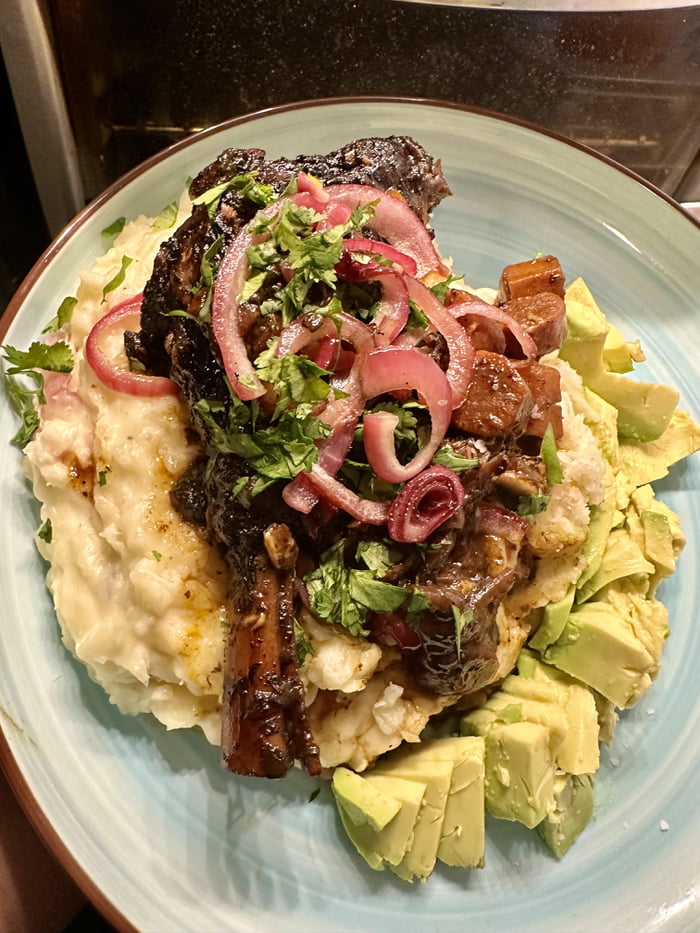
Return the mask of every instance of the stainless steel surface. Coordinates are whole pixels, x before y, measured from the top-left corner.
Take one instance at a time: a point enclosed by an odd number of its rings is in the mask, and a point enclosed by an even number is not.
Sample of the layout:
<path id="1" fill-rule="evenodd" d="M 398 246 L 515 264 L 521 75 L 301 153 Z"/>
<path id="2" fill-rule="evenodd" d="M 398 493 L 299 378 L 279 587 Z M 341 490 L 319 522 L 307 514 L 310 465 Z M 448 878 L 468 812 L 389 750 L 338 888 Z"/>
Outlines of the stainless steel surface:
<path id="1" fill-rule="evenodd" d="M 0 43 L 24 139 L 47 225 L 52 235 L 57 234 L 63 226 L 86 202 L 62 83 L 59 75 L 43 8 L 36 0 L 3 0 L 0 16 Z"/>

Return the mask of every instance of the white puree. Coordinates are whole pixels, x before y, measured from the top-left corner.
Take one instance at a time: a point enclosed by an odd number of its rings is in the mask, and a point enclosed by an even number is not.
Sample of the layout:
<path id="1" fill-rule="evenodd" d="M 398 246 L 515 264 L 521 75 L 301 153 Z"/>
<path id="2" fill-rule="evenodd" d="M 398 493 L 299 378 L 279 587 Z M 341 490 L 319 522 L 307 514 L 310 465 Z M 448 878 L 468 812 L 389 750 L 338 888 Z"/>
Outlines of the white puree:
<path id="1" fill-rule="evenodd" d="M 65 643 L 124 714 L 150 712 L 169 729 L 199 726 L 212 743 L 219 744 L 222 658 L 227 626 L 226 570 L 215 550 L 171 508 L 169 489 L 198 451 L 186 437 L 186 408 L 176 397 L 138 398 L 113 391 L 101 384 L 83 358 L 82 345 L 95 322 L 114 306 L 140 292 L 148 278 L 159 243 L 173 231 L 157 229 L 144 217 L 128 224 L 107 254 L 98 260 L 91 271 L 82 273 L 68 335 L 76 361 L 70 377 L 49 374 L 40 429 L 26 449 L 26 466 L 41 506 L 42 523 L 51 520 L 52 541 L 36 541 L 50 568 L 47 576 Z M 416 741 L 429 718 L 447 701 L 419 694 L 405 679 L 396 652 L 354 639 L 303 615 L 301 621 L 315 650 L 302 669 L 311 724 L 326 768 L 345 762 L 360 771 L 378 755 L 406 741 Z M 578 573 L 579 549 L 588 521 L 588 504 L 598 501 L 599 488 L 584 489 L 579 477 L 568 477 L 578 501 L 566 501 L 538 517 L 541 544 L 539 573 L 525 591 L 515 595 L 499 613 L 501 674 L 509 671 L 528 632 L 524 620 L 531 607 L 560 597 Z M 588 429 L 564 405 L 565 424 L 572 433 L 570 449 L 579 448 Z M 103 288 L 119 272 L 124 255 L 132 258 L 122 284 L 103 299 Z M 602 459 L 587 475 L 602 489 Z M 189 202 L 183 197 L 178 222 L 189 213 Z M 124 353 L 118 344 L 104 347 L 109 354 Z M 572 465 L 564 461 L 565 476 Z"/>

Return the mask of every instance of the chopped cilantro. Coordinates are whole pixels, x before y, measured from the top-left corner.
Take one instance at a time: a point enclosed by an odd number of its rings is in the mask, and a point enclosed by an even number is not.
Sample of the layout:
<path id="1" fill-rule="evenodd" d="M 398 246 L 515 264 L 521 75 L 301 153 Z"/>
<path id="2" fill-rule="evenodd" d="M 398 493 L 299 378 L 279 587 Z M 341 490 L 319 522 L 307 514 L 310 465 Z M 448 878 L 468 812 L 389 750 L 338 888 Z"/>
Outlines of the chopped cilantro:
<path id="1" fill-rule="evenodd" d="M 153 558 L 159 563 L 162 559 L 162 554 L 156 550 L 153 550 L 152 553 Z"/>
<path id="2" fill-rule="evenodd" d="M 450 469 L 457 473 L 459 473 L 476 468 L 481 461 L 477 458 L 467 458 L 457 454 L 448 443 L 438 449 L 433 459 L 433 463 Z"/>
<path id="3" fill-rule="evenodd" d="M 406 330 L 412 330 L 416 329 L 425 330 L 428 328 L 429 324 L 428 318 L 425 314 L 413 300 L 409 300 L 409 306 L 410 310 L 406 325 Z"/>
<path id="4" fill-rule="evenodd" d="M 42 540 L 46 543 L 51 543 L 53 533 L 52 528 L 52 524 L 50 519 L 46 519 L 42 525 L 37 532 L 37 537 Z"/>
<path id="5" fill-rule="evenodd" d="M 98 483 L 100 487 L 106 486 L 107 481 L 107 475 L 110 471 L 110 469 L 107 465 L 105 468 L 98 472 Z"/>
<path id="6" fill-rule="evenodd" d="M 473 618 L 473 609 L 469 608 L 465 610 L 460 610 L 455 604 L 451 604 L 455 627 L 455 636 L 457 655 L 459 659 L 461 652 L 461 637 L 464 626 L 470 623 Z"/>
<path id="7" fill-rule="evenodd" d="M 342 626 L 356 637 L 366 637 L 369 633 L 366 625 L 369 612 L 390 612 L 396 610 L 406 601 L 413 591 L 378 580 L 374 570 L 360 570 L 347 567 L 344 558 L 345 543 L 342 539 L 324 553 L 318 566 L 303 578 L 311 608 L 321 619 Z"/>
<path id="8" fill-rule="evenodd" d="M 313 646 L 301 624 L 295 618 L 294 623 L 294 632 L 297 655 L 299 666 L 303 665 L 308 656 L 316 653 Z"/>
<path id="9" fill-rule="evenodd" d="M 155 229 L 169 229 L 175 224 L 178 213 L 178 207 L 177 202 L 173 201 L 164 207 L 154 220 L 152 226 Z"/>
<path id="10" fill-rule="evenodd" d="M 70 347 L 66 342 L 60 341 L 53 344 L 45 344 L 35 340 L 26 351 L 20 350 L 8 345 L 2 346 L 6 359 L 11 364 L 7 375 L 25 374 L 30 375 L 32 371 L 39 369 L 67 373 L 72 371 L 73 365 L 73 360 Z"/>
<path id="11" fill-rule="evenodd" d="M 42 333 L 54 332 L 62 329 L 70 321 L 74 308 L 77 303 L 77 298 L 69 296 L 63 299 L 54 318 L 47 324 Z"/>
<path id="12" fill-rule="evenodd" d="M 264 207 L 276 200 L 278 196 L 271 186 L 256 182 L 254 173 L 246 173 L 235 177 L 206 191 L 193 200 L 194 205 L 205 205 L 210 218 L 213 219 L 218 211 L 221 200 L 224 194 L 231 190 L 236 190 L 244 197 L 260 207 Z"/>
<path id="13" fill-rule="evenodd" d="M 304 356 L 289 354 L 279 358 L 272 354 L 265 352 L 256 361 L 258 376 L 262 381 L 271 383 L 278 395 L 278 402 L 272 420 L 277 420 L 283 411 L 295 405 L 320 402 L 326 399 L 330 393 L 330 387 L 323 377 L 331 374 Z"/>
<path id="14" fill-rule="evenodd" d="M 102 301 L 104 302 L 107 294 L 118 288 L 124 281 L 127 267 L 134 261 L 131 257 L 125 255 L 122 257 L 120 269 L 116 274 L 105 286 L 102 293 Z"/>
<path id="15" fill-rule="evenodd" d="M 533 517 L 546 509 L 550 500 L 550 496 L 546 495 L 528 495 L 520 498 L 517 508 L 517 514 L 522 517 L 529 519 Z"/>
<path id="16" fill-rule="evenodd" d="M 447 293 L 454 282 L 462 280 L 462 276 L 456 275 L 449 275 L 447 279 L 430 287 L 430 289 L 437 298 L 442 302 L 445 300 Z"/>
<path id="17" fill-rule="evenodd" d="M 223 406 L 200 399 L 195 408 L 208 429 L 211 443 L 215 450 L 222 453 L 234 453 L 247 460 L 260 477 L 253 487 L 252 494 L 256 495 L 276 480 L 293 478 L 303 470 L 310 470 L 318 456 L 316 441 L 328 436 L 330 428 L 311 413 L 311 406 L 304 404 L 291 411 L 283 411 L 275 424 L 259 429 L 253 429 L 250 412 L 241 410 L 240 406 L 234 405 L 228 413 L 229 424 L 223 428 L 215 417 L 215 412 L 223 410 Z"/>
<path id="18" fill-rule="evenodd" d="M 401 551 L 393 542 L 378 540 L 363 540 L 358 543 L 356 550 L 356 559 L 362 562 L 379 577 L 385 576 L 389 569 L 401 559 Z"/>
<path id="19" fill-rule="evenodd" d="M 101 235 L 106 238 L 114 238 L 124 229 L 126 222 L 126 217 L 119 217 L 112 223 L 106 227 L 101 231 Z"/>

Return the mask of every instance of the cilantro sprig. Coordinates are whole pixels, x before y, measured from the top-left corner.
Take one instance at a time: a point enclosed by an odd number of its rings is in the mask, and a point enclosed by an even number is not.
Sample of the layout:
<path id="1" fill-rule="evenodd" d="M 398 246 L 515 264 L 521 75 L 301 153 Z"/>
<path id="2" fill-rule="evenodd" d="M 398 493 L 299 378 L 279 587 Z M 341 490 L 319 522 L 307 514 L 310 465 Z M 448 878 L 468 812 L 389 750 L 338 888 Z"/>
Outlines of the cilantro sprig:
<path id="1" fill-rule="evenodd" d="M 48 345 L 35 340 L 27 350 L 21 350 L 9 345 L 2 346 L 6 361 L 10 364 L 5 373 L 4 380 L 5 390 L 10 404 L 21 420 L 21 426 L 10 442 L 21 449 L 26 446 L 35 434 L 39 424 L 38 406 L 46 403 L 43 371 L 51 371 L 67 373 L 72 371 L 73 363 L 71 349 L 67 343 L 61 341 Z"/>

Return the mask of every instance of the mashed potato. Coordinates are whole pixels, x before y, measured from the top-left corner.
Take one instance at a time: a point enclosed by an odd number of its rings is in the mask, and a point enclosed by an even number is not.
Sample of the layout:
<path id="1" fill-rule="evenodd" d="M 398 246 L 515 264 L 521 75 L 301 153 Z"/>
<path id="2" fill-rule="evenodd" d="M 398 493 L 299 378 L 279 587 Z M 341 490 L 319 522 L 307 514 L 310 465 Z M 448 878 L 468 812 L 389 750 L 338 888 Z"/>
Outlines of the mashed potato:
<path id="1" fill-rule="evenodd" d="M 223 650 L 228 611 L 226 570 L 216 551 L 171 507 L 170 488 L 198 451 L 186 429 L 186 409 L 177 397 L 141 398 L 118 393 L 101 384 L 83 358 L 83 342 L 96 322 L 110 309 L 143 289 L 159 244 L 169 233 L 142 217 L 126 226 L 106 255 L 82 275 L 67 335 L 75 359 L 71 375 L 48 374 L 40 428 L 26 450 L 26 467 L 41 505 L 42 522 L 52 530 L 37 537 L 39 549 L 50 565 L 47 578 L 66 645 L 124 714 L 151 713 L 169 729 L 199 726 L 212 743 L 219 743 Z M 346 763 L 360 771 L 378 756 L 404 741 L 415 742 L 431 717 L 445 706 L 447 699 L 419 694 L 406 680 L 396 649 L 384 649 L 317 622 L 307 613 L 300 618 L 313 649 L 301 669 L 310 721 L 325 767 Z M 530 610 L 562 595 L 581 570 L 580 548 L 588 532 L 589 506 L 602 500 L 605 468 L 594 438 L 566 394 L 563 408 L 565 432 L 559 452 L 566 482 L 554 490 L 549 507 L 533 522 L 533 546 L 541 561 L 535 579 L 510 597 L 500 609 L 499 675 L 508 674 L 529 631 Z M 104 293 L 121 268 L 126 273 L 119 287 Z M 189 202 L 183 197 L 178 221 L 189 213 Z"/>

